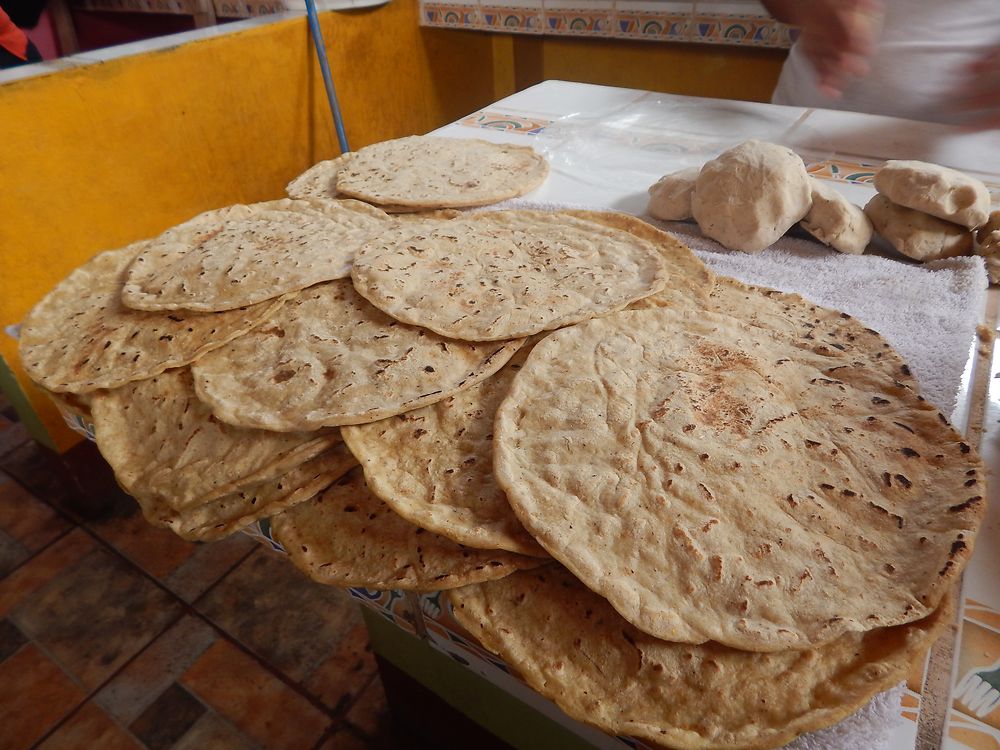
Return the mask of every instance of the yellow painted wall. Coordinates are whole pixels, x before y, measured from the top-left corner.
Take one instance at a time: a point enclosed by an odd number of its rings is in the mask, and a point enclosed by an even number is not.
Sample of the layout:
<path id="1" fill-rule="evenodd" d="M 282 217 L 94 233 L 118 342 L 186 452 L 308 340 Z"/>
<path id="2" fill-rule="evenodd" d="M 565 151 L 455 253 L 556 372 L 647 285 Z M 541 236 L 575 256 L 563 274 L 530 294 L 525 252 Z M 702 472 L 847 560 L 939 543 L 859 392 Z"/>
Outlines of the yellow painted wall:
<path id="1" fill-rule="evenodd" d="M 787 52 L 783 50 L 759 49 L 727 45 L 687 44 L 577 38 L 519 36 L 514 38 L 512 53 L 516 88 L 521 89 L 547 79 L 560 79 L 686 95 L 762 101 L 769 101 Z"/>
<path id="2" fill-rule="evenodd" d="M 314 61 L 304 17 L 172 48 L 0 86 L 0 328 L 16 322 L 64 275 L 98 251 L 152 235 L 201 211 L 233 203 L 280 197 L 287 182 L 314 162 L 338 153 L 319 72 Z M 483 33 L 420 29 L 416 0 L 395 0 L 376 9 L 323 15 L 323 26 L 350 144 L 355 148 L 375 141 L 427 131 L 473 111 L 494 99 L 491 39 Z M 58 447 L 66 448 L 75 441 L 45 397 L 31 387 L 17 364 L 16 343 L 0 331 L 0 350 Z"/>

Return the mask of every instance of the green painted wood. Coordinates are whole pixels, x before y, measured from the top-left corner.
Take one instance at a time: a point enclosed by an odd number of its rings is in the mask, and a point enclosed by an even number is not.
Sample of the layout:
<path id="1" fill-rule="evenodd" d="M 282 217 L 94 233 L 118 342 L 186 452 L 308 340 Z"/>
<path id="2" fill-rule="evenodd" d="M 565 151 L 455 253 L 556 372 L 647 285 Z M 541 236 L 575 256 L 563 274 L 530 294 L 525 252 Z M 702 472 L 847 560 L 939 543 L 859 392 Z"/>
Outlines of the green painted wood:
<path id="1" fill-rule="evenodd" d="M 6 396 L 17 413 L 21 422 L 32 438 L 52 450 L 56 450 L 54 442 L 46 429 L 38 418 L 27 398 L 14 377 L 12 372 L 4 359 L 0 356 L 0 389 Z"/>

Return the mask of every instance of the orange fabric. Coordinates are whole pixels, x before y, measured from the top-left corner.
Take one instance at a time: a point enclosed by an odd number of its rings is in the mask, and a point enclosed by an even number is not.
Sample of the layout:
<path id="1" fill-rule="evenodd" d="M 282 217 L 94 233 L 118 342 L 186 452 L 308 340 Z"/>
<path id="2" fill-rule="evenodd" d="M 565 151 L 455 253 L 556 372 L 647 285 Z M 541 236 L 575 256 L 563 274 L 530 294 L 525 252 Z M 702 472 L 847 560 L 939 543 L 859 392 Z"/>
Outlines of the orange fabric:
<path id="1" fill-rule="evenodd" d="M 0 47 L 2 47 L 15 56 L 23 60 L 27 60 L 28 39 L 24 32 L 15 25 L 1 7 L 0 9 Z"/>

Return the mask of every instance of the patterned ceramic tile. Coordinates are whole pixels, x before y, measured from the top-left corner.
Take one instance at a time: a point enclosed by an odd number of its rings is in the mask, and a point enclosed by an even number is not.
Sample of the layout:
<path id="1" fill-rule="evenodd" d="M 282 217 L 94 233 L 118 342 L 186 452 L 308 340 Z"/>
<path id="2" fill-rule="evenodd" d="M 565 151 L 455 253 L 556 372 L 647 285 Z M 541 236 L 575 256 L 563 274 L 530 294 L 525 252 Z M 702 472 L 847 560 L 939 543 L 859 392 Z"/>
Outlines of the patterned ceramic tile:
<path id="1" fill-rule="evenodd" d="M 37 750 L 79 750 L 83 748 L 93 748 L 103 750 L 142 750 L 143 746 L 132 737 L 110 717 L 94 704 L 89 701 L 65 722 L 39 746 Z"/>
<path id="2" fill-rule="evenodd" d="M 185 616 L 151 644 L 99 691 L 93 700 L 124 725 L 129 725 L 153 704 L 204 652 L 218 637 L 216 631 L 206 623 L 195 617 Z"/>
<path id="3" fill-rule="evenodd" d="M 85 699 L 86 695 L 56 664 L 49 659 L 34 645 L 27 645 L 10 658 L 0 664 L 0 735 L 5 750 L 17 750 L 30 747 L 52 729 L 60 720 Z"/>
<path id="4" fill-rule="evenodd" d="M 364 624 L 360 622 L 341 637 L 335 651 L 310 674 L 303 683 L 305 688 L 332 710 L 338 710 L 347 706 L 376 674 L 377 668 Z"/>
<path id="5" fill-rule="evenodd" d="M 169 750 L 207 711 L 205 706 L 180 685 L 173 683 L 129 726 L 130 731 L 150 750 Z"/>
<path id="6" fill-rule="evenodd" d="M 960 640 L 955 687 L 953 691 L 953 708 L 996 730 L 1000 738 L 1000 631 L 967 620 L 963 622 Z"/>
<path id="7" fill-rule="evenodd" d="M 503 113 L 486 111 L 484 110 L 468 116 L 462 119 L 459 124 L 471 127 L 491 129 L 534 135 L 539 133 L 552 122 L 543 118 L 531 118 Z"/>
<path id="8" fill-rule="evenodd" d="M 478 28 L 480 24 L 479 6 L 474 3 L 453 3 L 421 2 L 421 21 L 424 25 L 448 28 Z"/>
<path id="9" fill-rule="evenodd" d="M 333 646 L 359 619 L 356 605 L 338 589 L 314 583 L 301 574 L 284 558 L 260 548 L 252 554 L 202 599 L 195 604 L 210 620 L 232 635 L 267 662 L 297 681 L 301 679 L 329 654 Z"/>
<path id="10" fill-rule="evenodd" d="M 270 750 L 297 750 L 315 745 L 330 722 L 329 718 L 305 698 L 262 667 L 255 659 L 227 641 L 220 640 L 215 642 L 181 678 L 180 683 L 225 718 L 250 739 Z"/>
<path id="11" fill-rule="evenodd" d="M 855 183 L 872 184 L 878 165 L 859 162 L 852 162 L 840 160 L 825 160 L 807 166 L 807 170 L 812 176 L 824 179 L 841 180 Z"/>
<path id="12" fill-rule="evenodd" d="M 172 597 L 110 552 L 100 547 L 53 577 L 40 588 L 24 598 L 10 613 L 11 618 L 23 632 L 45 649 L 63 668 L 89 690 L 98 686 L 167 627 L 180 613 L 180 605 Z"/>
<path id="13" fill-rule="evenodd" d="M 544 5 L 543 16 L 543 32 L 547 34 L 560 35 L 605 37 L 613 35 L 614 21 L 613 5 L 599 2 L 584 3 L 580 2 L 570 3 L 561 3 L 554 0 L 547 0 Z"/>
<path id="14" fill-rule="evenodd" d="M 216 713 L 212 712 L 202 716 L 180 740 L 174 744 L 171 750 L 214 750 L 218 748 L 228 750 L 254 750 L 257 746 L 241 733 L 231 724 Z"/>
<path id="15" fill-rule="evenodd" d="M 515 31 L 521 33 L 541 33 L 543 29 L 543 15 L 540 7 L 533 8 L 519 7 L 507 4 L 482 3 L 479 8 L 479 28 L 492 31 Z"/>

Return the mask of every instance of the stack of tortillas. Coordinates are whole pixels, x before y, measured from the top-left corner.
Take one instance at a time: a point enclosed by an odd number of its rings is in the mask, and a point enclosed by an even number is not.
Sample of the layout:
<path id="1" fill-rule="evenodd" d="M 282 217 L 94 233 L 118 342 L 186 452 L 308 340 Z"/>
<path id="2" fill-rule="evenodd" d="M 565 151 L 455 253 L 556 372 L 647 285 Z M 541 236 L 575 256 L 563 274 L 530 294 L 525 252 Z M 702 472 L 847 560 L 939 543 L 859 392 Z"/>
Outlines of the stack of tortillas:
<path id="1" fill-rule="evenodd" d="M 100 255 L 61 283 L 25 320 L 21 351 L 26 371 L 61 399 L 83 397 L 91 409 L 98 446 L 149 519 L 192 539 L 213 539 L 265 517 L 293 563 L 316 581 L 339 586 L 451 591 L 456 617 L 539 691 L 583 722 L 671 747 L 774 747 L 802 732 L 835 722 L 899 679 L 949 619 L 947 594 L 971 552 L 985 493 L 978 453 L 922 398 L 906 364 L 878 334 L 848 315 L 784 294 L 717 277 L 673 236 L 617 213 L 513 211 L 392 216 L 357 197 L 392 211 L 462 209 L 529 191 L 545 175 L 544 161 L 523 148 L 416 138 L 381 144 L 315 167 L 288 186 L 294 199 L 209 212 L 148 242 Z"/>

